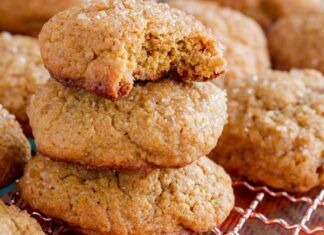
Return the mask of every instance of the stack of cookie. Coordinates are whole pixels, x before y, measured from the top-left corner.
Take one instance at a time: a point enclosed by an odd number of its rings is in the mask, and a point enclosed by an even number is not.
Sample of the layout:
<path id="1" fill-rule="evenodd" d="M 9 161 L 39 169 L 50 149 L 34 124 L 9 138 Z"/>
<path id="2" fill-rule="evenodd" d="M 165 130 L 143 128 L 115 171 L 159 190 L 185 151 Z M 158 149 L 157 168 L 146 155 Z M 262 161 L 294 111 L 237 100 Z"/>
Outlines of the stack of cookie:
<path id="1" fill-rule="evenodd" d="M 204 156 L 215 147 L 227 118 L 225 94 L 212 83 L 199 81 L 208 81 L 224 73 L 226 62 L 219 47 L 212 34 L 191 16 L 154 1 L 130 0 L 122 0 L 81 6 L 67 10 L 53 17 L 44 27 L 40 35 L 40 46 L 45 65 L 53 78 L 32 99 L 28 112 L 39 155 L 28 164 L 19 185 L 22 196 L 31 207 L 47 215 L 67 221 L 70 225 L 86 234 L 177 234 L 190 231 L 201 232 L 209 231 L 226 219 L 233 206 L 234 198 L 230 179 L 223 169 Z"/>

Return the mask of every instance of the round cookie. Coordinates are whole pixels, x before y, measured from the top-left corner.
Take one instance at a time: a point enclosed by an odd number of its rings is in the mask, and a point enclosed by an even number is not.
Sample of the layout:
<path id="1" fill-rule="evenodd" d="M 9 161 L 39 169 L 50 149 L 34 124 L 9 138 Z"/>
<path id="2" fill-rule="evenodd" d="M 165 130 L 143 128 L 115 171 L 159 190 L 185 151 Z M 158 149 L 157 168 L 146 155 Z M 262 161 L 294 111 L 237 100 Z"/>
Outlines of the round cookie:
<path id="1" fill-rule="evenodd" d="M 38 149 L 41 153 L 54 159 L 78 163 L 87 166 L 111 168 L 121 170 L 143 170 L 154 167 L 179 167 L 189 164 L 198 158 L 207 154 L 214 148 L 221 133 L 227 118 L 225 93 L 210 82 L 202 83 L 186 83 L 165 79 L 158 82 L 138 83 L 128 96 L 114 101 L 94 95 L 80 89 L 63 87 L 60 83 L 51 80 L 34 96 L 28 109 L 28 113 Z"/>
<path id="2" fill-rule="evenodd" d="M 199 22 L 192 17 L 176 9 L 170 9 L 168 5 L 153 1 L 135 0 L 119 0 L 89 5 L 84 5 L 67 10 L 58 14 L 45 24 L 40 34 L 40 43 L 43 60 L 46 67 L 50 72 L 53 78 L 67 86 L 79 87 L 107 98 L 116 98 L 127 95 L 132 88 L 134 80 L 154 80 L 171 75 L 183 80 L 203 81 L 212 79 L 225 72 L 226 62 L 222 55 L 222 51 L 212 34 Z"/>
<path id="3" fill-rule="evenodd" d="M 38 156 L 27 165 L 24 175 L 19 184 L 19 188 L 23 199 L 33 208 L 49 216 L 64 220 L 76 228 L 97 234 L 159 234 L 176 233 L 185 230 L 191 230 L 197 232 L 205 232 L 210 231 L 225 220 L 233 207 L 234 197 L 230 178 L 221 167 L 215 164 L 207 158 L 203 157 L 188 166 L 178 169 L 157 169 L 147 173 L 125 173 L 106 170 L 90 170 L 67 163 L 51 161 L 43 156 Z"/>
<path id="4" fill-rule="evenodd" d="M 41 226 L 37 223 L 37 221 L 31 217 L 30 216 L 26 211 L 20 211 L 19 209 L 12 205 L 10 206 L 6 206 L 0 199 L 0 234 L 12 234 L 35 235 L 45 235 L 45 234 L 42 230 Z"/>
<path id="5" fill-rule="evenodd" d="M 260 73 L 270 67 L 270 62 L 266 39 L 261 27 L 253 20 L 236 11 L 226 8 L 219 7 L 215 1 L 180 0 L 169 0 L 168 2 L 170 6 L 177 8 L 195 16 L 199 20 L 207 27 L 211 29 L 215 35 L 224 46 L 225 50 L 224 56 L 228 63 L 228 67 L 226 75 L 226 79 L 218 79 L 214 80 L 217 84 L 222 86 L 228 80 Z"/>
<path id="6" fill-rule="evenodd" d="M 210 155 L 217 163 L 223 166 L 226 170 L 255 182 L 261 182 L 275 188 L 295 192 L 304 192 L 320 184 L 324 184 L 324 79 L 320 72 L 309 70 L 292 70 L 292 72 L 268 71 L 258 77 L 252 77 L 232 83 L 228 93 L 229 122 L 225 127 L 218 144 Z"/>
<path id="7" fill-rule="evenodd" d="M 12 182 L 16 179 L 22 174 L 23 168 L 25 164 L 31 157 L 31 152 L 29 144 L 21 129 L 19 124 L 11 114 L 0 105 L 0 188 L 6 186 Z"/>
<path id="8" fill-rule="evenodd" d="M 20 235 L 18 234 L 27 235 L 45 235 L 40 226 L 35 219 L 31 218 L 28 213 L 24 211 L 20 211 L 19 209 L 14 206 L 6 206 L 0 199 L 0 234 L 4 234 L 11 235 L 15 234 Z"/>
<path id="9" fill-rule="evenodd" d="M 309 68 L 316 69 L 324 73 L 324 19 L 324 13 L 310 14 L 301 14 L 291 15 L 281 19 L 271 27 L 268 34 L 269 44 L 269 48 L 274 66 L 278 69 L 288 70 L 292 68 Z"/>
<path id="10" fill-rule="evenodd" d="M 9 32 L 18 33 L 28 34 L 34 36 L 38 35 L 39 32 L 46 21 L 59 12 L 87 1 L 85 0 L 23 0 L 0 0 L 0 30 L 9 31 Z"/>
<path id="11" fill-rule="evenodd" d="M 281 17 L 294 13 L 299 13 L 314 12 L 318 10 L 321 6 L 321 0 L 214 0 L 221 5 L 233 8 L 240 11 L 253 18 L 266 29 L 269 26 L 274 22 Z"/>
<path id="12" fill-rule="evenodd" d="M 37 40 L 33 38 L 25 36 L 13 36 L 6 32 L 0 33 L 0 49 L 1 53 L 0 60 L 0 103 L 10 112 L 16 116 L 17 120 L 23 124 L 28 124 L 28 118 L 26 112 L 26 108 L 30 98 L 37 90 L 39 85 L 43 84 L 48 80 L 49 75 L 43 65 Z"/>

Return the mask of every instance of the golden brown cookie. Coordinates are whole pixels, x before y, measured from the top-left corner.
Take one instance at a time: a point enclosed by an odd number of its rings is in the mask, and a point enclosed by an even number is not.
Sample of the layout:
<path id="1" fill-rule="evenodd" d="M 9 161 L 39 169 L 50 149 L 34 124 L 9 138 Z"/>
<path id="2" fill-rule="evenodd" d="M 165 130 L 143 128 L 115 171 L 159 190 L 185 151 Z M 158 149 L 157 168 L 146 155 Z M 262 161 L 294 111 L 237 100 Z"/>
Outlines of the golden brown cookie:
<path id="1" fill-rule="evenodd" d="M 0 30 L 9 31 L 13 33 L 19 33 L 28 34 L 33 36 L 37 36 L 43 25 L 46 21 L 59 12 L 74 6 L 81 4 L 85 2 L 91 2 L 91 0 L 0 0 Z"/>
<path id="2" fill-rule="evenodd" d="M 14 206 L 6 206 L 0 199 L 0 234 L 5 235 L 45 235 L 40 226 L 35 219 L 31 218 L 28 213 L 24 211 L 20 211 L 19 209 Z"/>
<path id="3" fill-rule="evenodd" d="M 294 192 L 304 192 L 320 184 L 324 184 L 324 79 L 321 73 L 311 70 L 293 70 L 289 72 L 269 71 L 259 76 L 252 77 L 232 83 L 228 91 L 229 122 L 226 126 L 217 146 L 209 156 L 228 171 L 240 176 L 243 176 L 252 181 L 264 183 L 272 187 Z"/>
<path id="4" fill-rule="evenodd" d="M 225 79 L 216 79 L 214 80 L 217 84 L 222 86 L 229 79 L 233 79 L 259 73 L 269 68 L 270 66 L 270 62 L 266 39 L 261 27 L 253 20 L 236 11 L 226 8 L 219 7 L 215 1 L 182 0 L 169 0 L 168 4 L 173 7 L 177 8 L 195 16 L 199 20 L 207 27 L 210 28 L 225 48 L 225 52 L 224 56 L 228 62 L 228 68 Z"/>
<path id="5" fill-rule="evenodd" d="M 9 114 L 7 110 L 5 110 L 0 104 L 0 188 L 6 186 L 11 183 L 21 175 L 25 164 L 31 157 L 31 152 L 29 144 L 26 138 L 23 133 L 19 124 L 15 119 L 13 115 Z"/>
<path id="6" fill-rule="evenodd" d="M 202 83 L 185 83 L 166 79 L 161 81 L 137 84 L 128 96 L 114 101 L 94 95 L 80 89 L 65 87 L 53 80 L 49 81 L 34 97 L 28 110 L 30 121 L 38 150 L 45 155 L 57 160 L 75 162 L 86 166 L 101 167 L 128 170 L 143 170 L 157 166 L 162 167 L 179 167 L 189 164 L 198 158 L 208 153 L 214 148 L 221 133 L 227 118 L 225 93 L 210 82 Z"/>
<path id="7" fill-rule="evenodd" d="M 278 69 L 288 70 L 292 68 L 311 68 L 316 69 L 324 73 L 324 12 L 315 14 L 301 14 L 291 15 L 281 19 L 271 27 L 268 34 L 269 42 L 269 48 L 274 66 Z"/>
<path id="8" fill-rule="evenodd" d="M 238 10 L 253 18 L 265 28 L 266 28 L 279 18 L 289 14 L 296 13 L 316 12 L 321 6 L 321 0 L 214 0 L 218 3 L 224 6 L 230 7 Z"/>
<path id="9" fill-rule="evenodd" d="M 0 33 L 0 50 L 1 54 L 0 59 L 0 103 L 13 114 L 14 114 L 19 122 L 28 123 L 28 118 L 26 112 L 26 108 L 32 94 L 36 92 L 39 86 L 47 81 L 49 75 L 45 68 L 44 68 L 40 54 L 39 47 L 36 39 L 25 36 L 13 36 L 6 32 Z"/>
<path id="10" fill-rule="evenodd" d="M 134 80 L 156 80 L 167 75 L 171 75 L 183 80 L 198 81 L 210 80 L 224 73 L 226 65 L 221 49 L 212 34 L 199 22 L 192 17 L 175 9 L 171 9 L 165 4 L 158 3 L 154 1 L 132 0 L 118 0 L 116 1 L 109 1 L 105 4 L 101 3 L 77 7 L 65 11 L 58 14 L 45 24 L 40 35 L 40 41 L 42 56 L 46 67 L 54 78 L 66 86 L 79 87 L 102 96 L 110 98 L 116 98 L 127 95 L 133 87 Z"/>
<path id="11" fill-rule="evenodd" d="M 234 197 L 230 178 L 221 167 L 215 164 L 207 158 L 203 157 L 188 166 L 178 169 L 157 169 L 147 173 L 125 173 L 106 170 L 91 170 L 66 163 L 52 161 L 40 155 L 31 161 L 26 168 L 25 173 L 19 184 L 22 198 L 33 208 L 49 216 L 61 219 L 80 229 L 97 234 L 153 234 L 176 233 L 186 229 L 198 232 L 207 232 L 224 221 L 233 207 Z"/>

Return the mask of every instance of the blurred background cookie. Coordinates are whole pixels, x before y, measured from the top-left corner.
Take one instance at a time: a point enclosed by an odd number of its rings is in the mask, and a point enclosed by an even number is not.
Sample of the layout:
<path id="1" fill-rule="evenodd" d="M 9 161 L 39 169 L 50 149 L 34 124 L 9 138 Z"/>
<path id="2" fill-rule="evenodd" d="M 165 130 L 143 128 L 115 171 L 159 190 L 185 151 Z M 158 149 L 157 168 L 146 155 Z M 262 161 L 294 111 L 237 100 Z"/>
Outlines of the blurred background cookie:
<path id="1" fill-rule="evenodd" d="M 52 77 L 66 86 L 79 87 L 96 94 L 109 98 L 118 98 L 126 95 L 131 91 L 134 81 L 155 80 L 171 74 L 173 78 L 192 81 L 204 81 L 213 79 L 225 72 L 226 68 L 226 63 L 221 50 L 214 36 L 198 21 L 192 17 L 176 9 L 171 9 L 165 4 L 161 4 L 154 1 L 139 1 L 109 1 L 103 4 L 84 5 L 67 10 L 58 14 L 45 24 L 39 36 L 41 51 L 45 66 L 50 72 Z"/>
<path id="2" fill-rule="evenodd" d="M 234 197 L 230 178 L 221 167 L 204 157 L 185 167 L 178 169 L 156 169 L 147 174 L 137 173 L 125 173 L 106 170 L 91 170 L 66 163 L 52 161 L 40 155 L 31 161 L 26 168 L 24 176 L 20 181 L 19 186 L 22 198 L 33 208 L 47 215 L 67 221 L 71 225 L 89 234 L 176 234 L 184 230 L 188 230 L 196 232 L 205 232 L 210 231 L 216 226 L 222 223 L 229 214 L 234 204 Z"/>
<path id="3" fill-rule="evenodd" d="M 28 213 L 24 211 L 20 211 L 19 209 L 14 206 L 6 206 L 0 199 L 0 234 L 7 235 L 45 235 L 45 234 L 42 230 L 41 226 L 38 224 L 36 220 L 30 217 Z"/>
<path id="4" fill-rule="evenodd" d="M 321 0 L 214 0 L 218 3 L 224 6 L 230 7 L 240 11 L 253 18 L 266 29 L 269 26 L 278 19 L 283 16 L 288 15 L 293 13 L 297 13 L 316 12 L 321 6 Z"/>
<path id="5" fill-rule="evenodd" d="M 320 13 L 306 14 L 295 14 L 282 18 L 271 27 L 268 33 L 269 47 L 273 63 L 275 68 L 284 70 L 288 70 L 292 68 L 311 68 L 316 69 L 324 73 L 324 11 Z"/>
<path id="6" fill-rule="evenodd" d="M 80 4 L 86 2 L 91 2 L 91 0 L 26 0 L 0 0 L 0 30 L 8 31 L 13 33 L 17 33 L 28 34 L 33 36 L 37 36 L 43 25 L 47 21 L 53 16 L 59 12 L 69 8 Z"/>
<path id="7" fill-rule="evenodd" d="M 92 167 L 105 167 L 120 170 L 143 170 L 154 167 L 179 167 L 184 166 L 205 155 L 214 148 L 221 133 L 227 118 L 225 93 L 210 82 L 202 83 L 186 83 L 178 82 L 169 78 L 158 82 L 138 83 L 127 97 L 115 100 L 106 99 L 79 89 L 65 87 L 55 81 L 51 80 L 34 96 L 28 109 L 28 113 L 38 149 L 43 154 L 57 160 L 73 162 Z"/>
<path id="8" fill-rule="evenodd" d="M 219 7 L 215 1 L 183 0 L 169 0 L 168 3 L 171 7 L 177 8 L 195 16 L 200 21 L 208 28 L 212 30 L 216 38 L 222 43 L 225 48 L 225 52 L 224 56 L 228 63 L 228 68 L 226 74 L 226 79 L 222 78 L 218 78 L 214 80 L 216 84 L 222 86 L 226 83 L 228 79 L 233 79 L 259 73 L 269 68 L 270 68 L 270 62 L 266 38 L 262 29 L 255 21 L 234 10 L 227 8 Z"/>
<path id="9" fill-rule="evenodd" d="M 304 192 L 324 182 L 324 79 L 321 73 L 311 70 L 293 70 L 290 72 L 268 71 L 258 77 L 255 76 L 233 82 L 228 90 L 228 96 L 229 122 L 225 127 L 218 144 L 210 155 L 217 163 L 223 166 L 226 170 L 255 182 L 260 182 L 276 188 L 294 192 Z"/>
<path id="10" fill-rule="evenodd" d="M 17 120 L 25 127 L 28 127 L 28 118 L 26 112 L 26 108 L 30 99 L 31 95 L 35 93 L 40 85 L 45 83 L 49 77 L 48 71 L 44 68 L 40 54 L 38 43 L 36 39 L 26 36 L 13 36 L 6 32 L 0 33 L 0 54 L 1 52 L 0 61 L 0 103 L 11 113 L 16 116 Z"/>
<path id="11" fill-rule="evenodd" d="M 25 164 L 31 157 L 31 151 L 28 142 L 21 129 L 19 124 L 11 114 L 0 105 L 0 188 L 6 186 L 11 183 L 21 175 Z"/>

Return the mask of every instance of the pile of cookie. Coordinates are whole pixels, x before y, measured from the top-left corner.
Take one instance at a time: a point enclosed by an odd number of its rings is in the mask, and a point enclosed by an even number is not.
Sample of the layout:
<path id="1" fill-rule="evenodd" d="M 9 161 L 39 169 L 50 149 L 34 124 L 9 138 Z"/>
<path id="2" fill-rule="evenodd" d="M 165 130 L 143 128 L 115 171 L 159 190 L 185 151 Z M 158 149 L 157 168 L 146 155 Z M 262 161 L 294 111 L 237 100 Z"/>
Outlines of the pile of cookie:
<path id="1" fill-rule="evenodd" d="M 48 216 L 64 220 L 75 229 L 88 234 L 156 234 L 206 232 L 223 222 L 234 206 L 234 197 L 230 178 L 221 167 L 205 157 L 216 145 L 227 119 L 226 93 L 209 81 L 223 74 L 226 69 L 226 61 L 219 45 L 212 34 L 194 18 L 180 11 L 152 1 L 135 0 L 84 5 L 61 12 L 45 24 L 39 36 L 41 52 L 45 65 L 52 77 L 33 97 L 27 111 L 39 154 L 28 163 L 19 184 L 20 196 L 33 208 Z"/>

